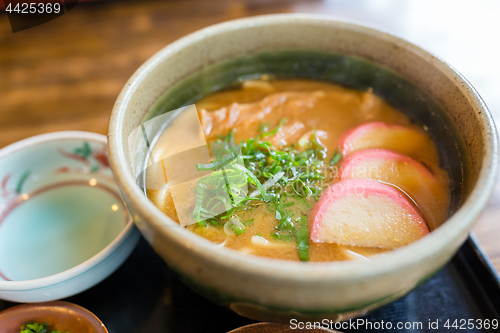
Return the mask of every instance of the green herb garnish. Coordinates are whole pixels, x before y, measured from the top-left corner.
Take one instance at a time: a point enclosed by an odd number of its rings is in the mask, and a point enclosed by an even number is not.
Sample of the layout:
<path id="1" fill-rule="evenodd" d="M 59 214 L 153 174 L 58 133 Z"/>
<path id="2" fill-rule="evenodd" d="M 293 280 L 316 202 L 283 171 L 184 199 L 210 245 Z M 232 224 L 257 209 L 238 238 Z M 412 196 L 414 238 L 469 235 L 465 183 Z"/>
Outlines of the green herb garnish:
<path id="1" fill-rule="evenodd" d="M 248 220 L 247 220 L 243 222 L 242 222 L 245 226 L 249 226 L 253 224 L 254 220 L 253 218 Z"/>
<path id="2" fill-rule="evenodd" d="M 298 220 L 300 227 L 296 232 L 296 238 L 298 251 L 299 255 L 299 259 L 302 261 L 308 261 L 309 259 L 309 236 L 307 218 L 306 216 L 301 216 Z"/>
<path id="3" fill-rule="evenodd" d="M 276 134 L 286 121 L 286 119 L 284 118 L 282 119 L 281 119 L 278 126 L 273 130 L 268 132 L 263 133 L 262 136 L 263 138 Z M 266 130 L 267 131 L 267 127 Z"/>
<path id="4" fill-rule="evenodd" d="M 202 164 L 200 163 L 196 165 L 197 170 L 200 171 L 216 170 L 220 169 L 232 161 L 236 158 L 237 158 L 238 154 L 234 149 L 228 148 L 228 150 L 229 154 L 224 156 L 221 158 L 211 163 L 207 164 Z"/>
<path id="5" fill-rule="evenodd" d="M 34 322 L 24 324 L 21 328 L 21 329 L 20 333 L 61 333 L 61 331 L 57 330 L 48 331 L 48 323 L 46 322 L 42 324 Z"/>
<path id="6" fill-rule="evenodd" d="M 285 241 L 293 241 L 295 237 L 294 235 L 283 235 L 276 232 L 270 235 L 272 239 L 276 240 Z"/>
<path id="7" fill-rule="evenodd" d="M 322 182 L 325 181 L 327 168 L 325 161 L 327 150 L 318 139 L 314 128 L 310 140 L 305 140 L 296 148 L 295 144 L 285 147 L 276 147 L 267 139 L 277 134 L 287 120 L 282 118 L 277 127 L 269 131 L 269 124 L 261 124 L 258 137 L 243 141 L 238 145 L 234 144 L 233 130 L 226 136 L 219 136 L 218 140 L 211 143 L 212 153 L 217 158 L 208 164 L 198 164 L 197 169 L 201 171 L 212 170 L 211 174 L 200 179 L 196 191 L 196 201 L 193 213 L 196 221 L 201 225 L 213 224 L 221 227 L 226 223 L 243 211 L 249 210 L 258 205 L 265 205 L 274 215 L 276 219 L 275 231 L 269 237 L 274 240 L 287 241 L 296 241 L 300 260 L 308 262 L 309 237 L 305 213 L 311 206 L 311 202 L 321 194 Z M 237 236 L 242 234 L 245 230 L 234 225 L 229 225 Z M 337 163 L 342 156 L 338 151 L 330 161 L 331 165 Z M 294 217 L 291 208 L 300 212 L 301 218 Z M 253 218 L 242 223 L 246 228 L 253 223 Z M 241 190 L 248 185 L 248 191 Z"/>
<path id="8" fill-rule="evenodd" d="M 245 232 L 245 230 L 238 227 L 234 225 L 231 225 L 230 228 L 234 230 L 236 235 L 240 235 Z"/>
<path id="9" fill-rule="evenodd" d="M 342 154 L 340 152 L 340 147 L 338 147 L 336 152 L 329 162 L 329 164 L 333 166 L 334 165 L 339 162 L 342 157 Z"/>

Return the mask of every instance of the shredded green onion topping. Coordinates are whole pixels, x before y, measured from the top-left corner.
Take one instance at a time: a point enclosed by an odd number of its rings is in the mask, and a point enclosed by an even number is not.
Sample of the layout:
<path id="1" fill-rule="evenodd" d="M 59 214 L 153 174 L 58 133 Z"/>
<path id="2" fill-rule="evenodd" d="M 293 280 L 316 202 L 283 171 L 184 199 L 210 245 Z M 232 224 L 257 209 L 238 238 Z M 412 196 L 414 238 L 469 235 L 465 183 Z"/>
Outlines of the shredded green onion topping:
<path id="1" fill-rule="evenodd" d="M 300 261 L 309 261 L 309 234 L 305 212 L 310 209 L 312 199 L 318 200 L 323 188 L 324 172 L 328 166 L 325 162 L 327 149 L 318 141 L 315 128 L 311 138 L 296 148 L 294 144 L 278 149 L 264 139 L 277 134 L 287 120 L 283 118 L 275 129 L 268 131 L 268 124 L 261 124 L 260 133 L 256 138 L 252 138 L 235 145 L 233 129 L 227 136 L 220 136 L 215 143 L 220 148 L 214 161 L 208 164 L 197 164 L 197 170 L 214 170 L 211 174 L 200 179 L 196 191 L 196 202 L 193 214 L 199 224 L 205 226 L 209 223 L 222 226 L 239 212 L 248 210 L 257 205 L 264 204 L 274 214 L 277 221 L 275 231 L 269 237 L 274 240 L 285 241 L 296 241 Z M 339 149 L 327 164 L 331 166 L 339 162 L 342 156 Z M 293 212 L 286 210 L 293 206 L 304 213 L 300 216 L 293 216 Z M 230 225 L 236 235 L 241 235 L 246 230 Z M 248 194 L 241 190 L 248 183 Z M 252 219 L 242 223 L 247 226 L 253 223 Z M 240 158 L 243 163 L 232 163 Z M 225 213 L 217 214 L 222 208 Z"/>

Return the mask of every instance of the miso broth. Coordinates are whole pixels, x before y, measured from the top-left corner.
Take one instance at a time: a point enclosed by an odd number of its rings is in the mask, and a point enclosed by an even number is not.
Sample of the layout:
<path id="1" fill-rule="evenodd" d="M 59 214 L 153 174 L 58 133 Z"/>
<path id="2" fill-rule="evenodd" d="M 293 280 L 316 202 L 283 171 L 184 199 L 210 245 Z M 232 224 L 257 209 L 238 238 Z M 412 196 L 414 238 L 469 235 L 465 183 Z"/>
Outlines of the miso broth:
<path id="1" fill-rule="evenodd" d="M 262 185 L 274 177 L 282 176 L 267 190 L 273 193 L 265 200 L 250 200 L 244 205 L 218 217 L 186 226 L 189 230 L 219 245 L 254 255 L 287 260 L 303 260 L 307 245 L 307 261 L 368 260 L 369 256 L 406 245 L 369 247 L 359 246 L 354 238 L 343 242 L 312 241 L 309 236 L 315 216 L 315 209 L 325 190 L 345 177 L 350 178 L 370 178 L 398 190 L 418 213 L 430 232 L 445 221 L 450 203 L 450 178 L 440 166 L 440 158 L 436 145 L 422 127 L 411 122 L 407 116 L 370 91 L 360 91 L 347 88 L 332 83 L 306 80 L 245 81 L 239 88 L 214 93 L 198 101 L 196 105 L 207 142 L 231 140 L 241 146 L 246 168 L 255 174 Z M 178 222 L 177 214 L 168 186 L 161 190 L 148 190 L 148 197 L 169 217 Z M 352 177 L 342 169 L 354 154 L 372 148 L 373 162 L 363 164 L 368 153 L 359 153 L 361 161 L 354 165 L 363 165 L 364 174 Z M 396 162 L 383 162 L 388 153 L 377 153 L 378 148 L 406 156 Z M 363 127 L 380 129 L 361 137 L 355 130 Z M 393 135 L 391 140 L 380 138 L 393 128 L 404 134 Z M 258 163 L 252 162 L 259 153 L 268 155 Z M 250 183 L 249 193 L 260 190 Z M 289 168 L 291 161 L 295 161 L 297 167 Z M 366 165 L 380 166 L 374 171 Z M 283 159 L 276 158 L 281 154 L 289 154 Z M 415 149 L 408 149 L 418 141 Z M 230 229 L 226 224 L 232 220 Z"/>

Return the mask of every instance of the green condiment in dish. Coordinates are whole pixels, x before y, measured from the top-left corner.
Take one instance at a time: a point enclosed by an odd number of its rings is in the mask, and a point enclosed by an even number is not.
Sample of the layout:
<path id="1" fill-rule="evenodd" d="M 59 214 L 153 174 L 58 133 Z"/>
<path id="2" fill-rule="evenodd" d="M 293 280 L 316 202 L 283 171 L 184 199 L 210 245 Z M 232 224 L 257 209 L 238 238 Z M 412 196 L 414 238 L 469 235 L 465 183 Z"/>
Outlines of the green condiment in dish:
<path id="1" fill-rule="evenodd" d="M 33 323 L 27 323 L 22 326 L 21 329 L 20 333 L 61 333 L 61 331 L 57 330 L 49 330 L 49 326 L 47 322 L 46 322 L 42 324 L 35 322 L 31 322 Z M 68 333 L 70 332 L 65 332 Z"/>

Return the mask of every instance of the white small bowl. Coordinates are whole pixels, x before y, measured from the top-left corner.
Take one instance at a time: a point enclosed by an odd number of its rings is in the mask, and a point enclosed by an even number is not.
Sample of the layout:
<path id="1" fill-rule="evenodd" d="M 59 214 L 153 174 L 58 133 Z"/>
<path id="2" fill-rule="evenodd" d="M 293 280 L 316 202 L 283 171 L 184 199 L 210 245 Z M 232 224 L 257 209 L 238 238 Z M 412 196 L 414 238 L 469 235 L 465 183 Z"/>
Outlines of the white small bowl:
<path id="1" fill-rule="evenodd" d="M 15 143 L 0 150 L 0 299 L 18 302 L 46 302 L 71 296 L 92 287 L 113 273 L 128 257 L 137 243 L 140 234 L 134 226 L 120 195 L 107 159 L 107 141 L 104 135 L 85 132 L 55 132 L 32 137 Z"/>

